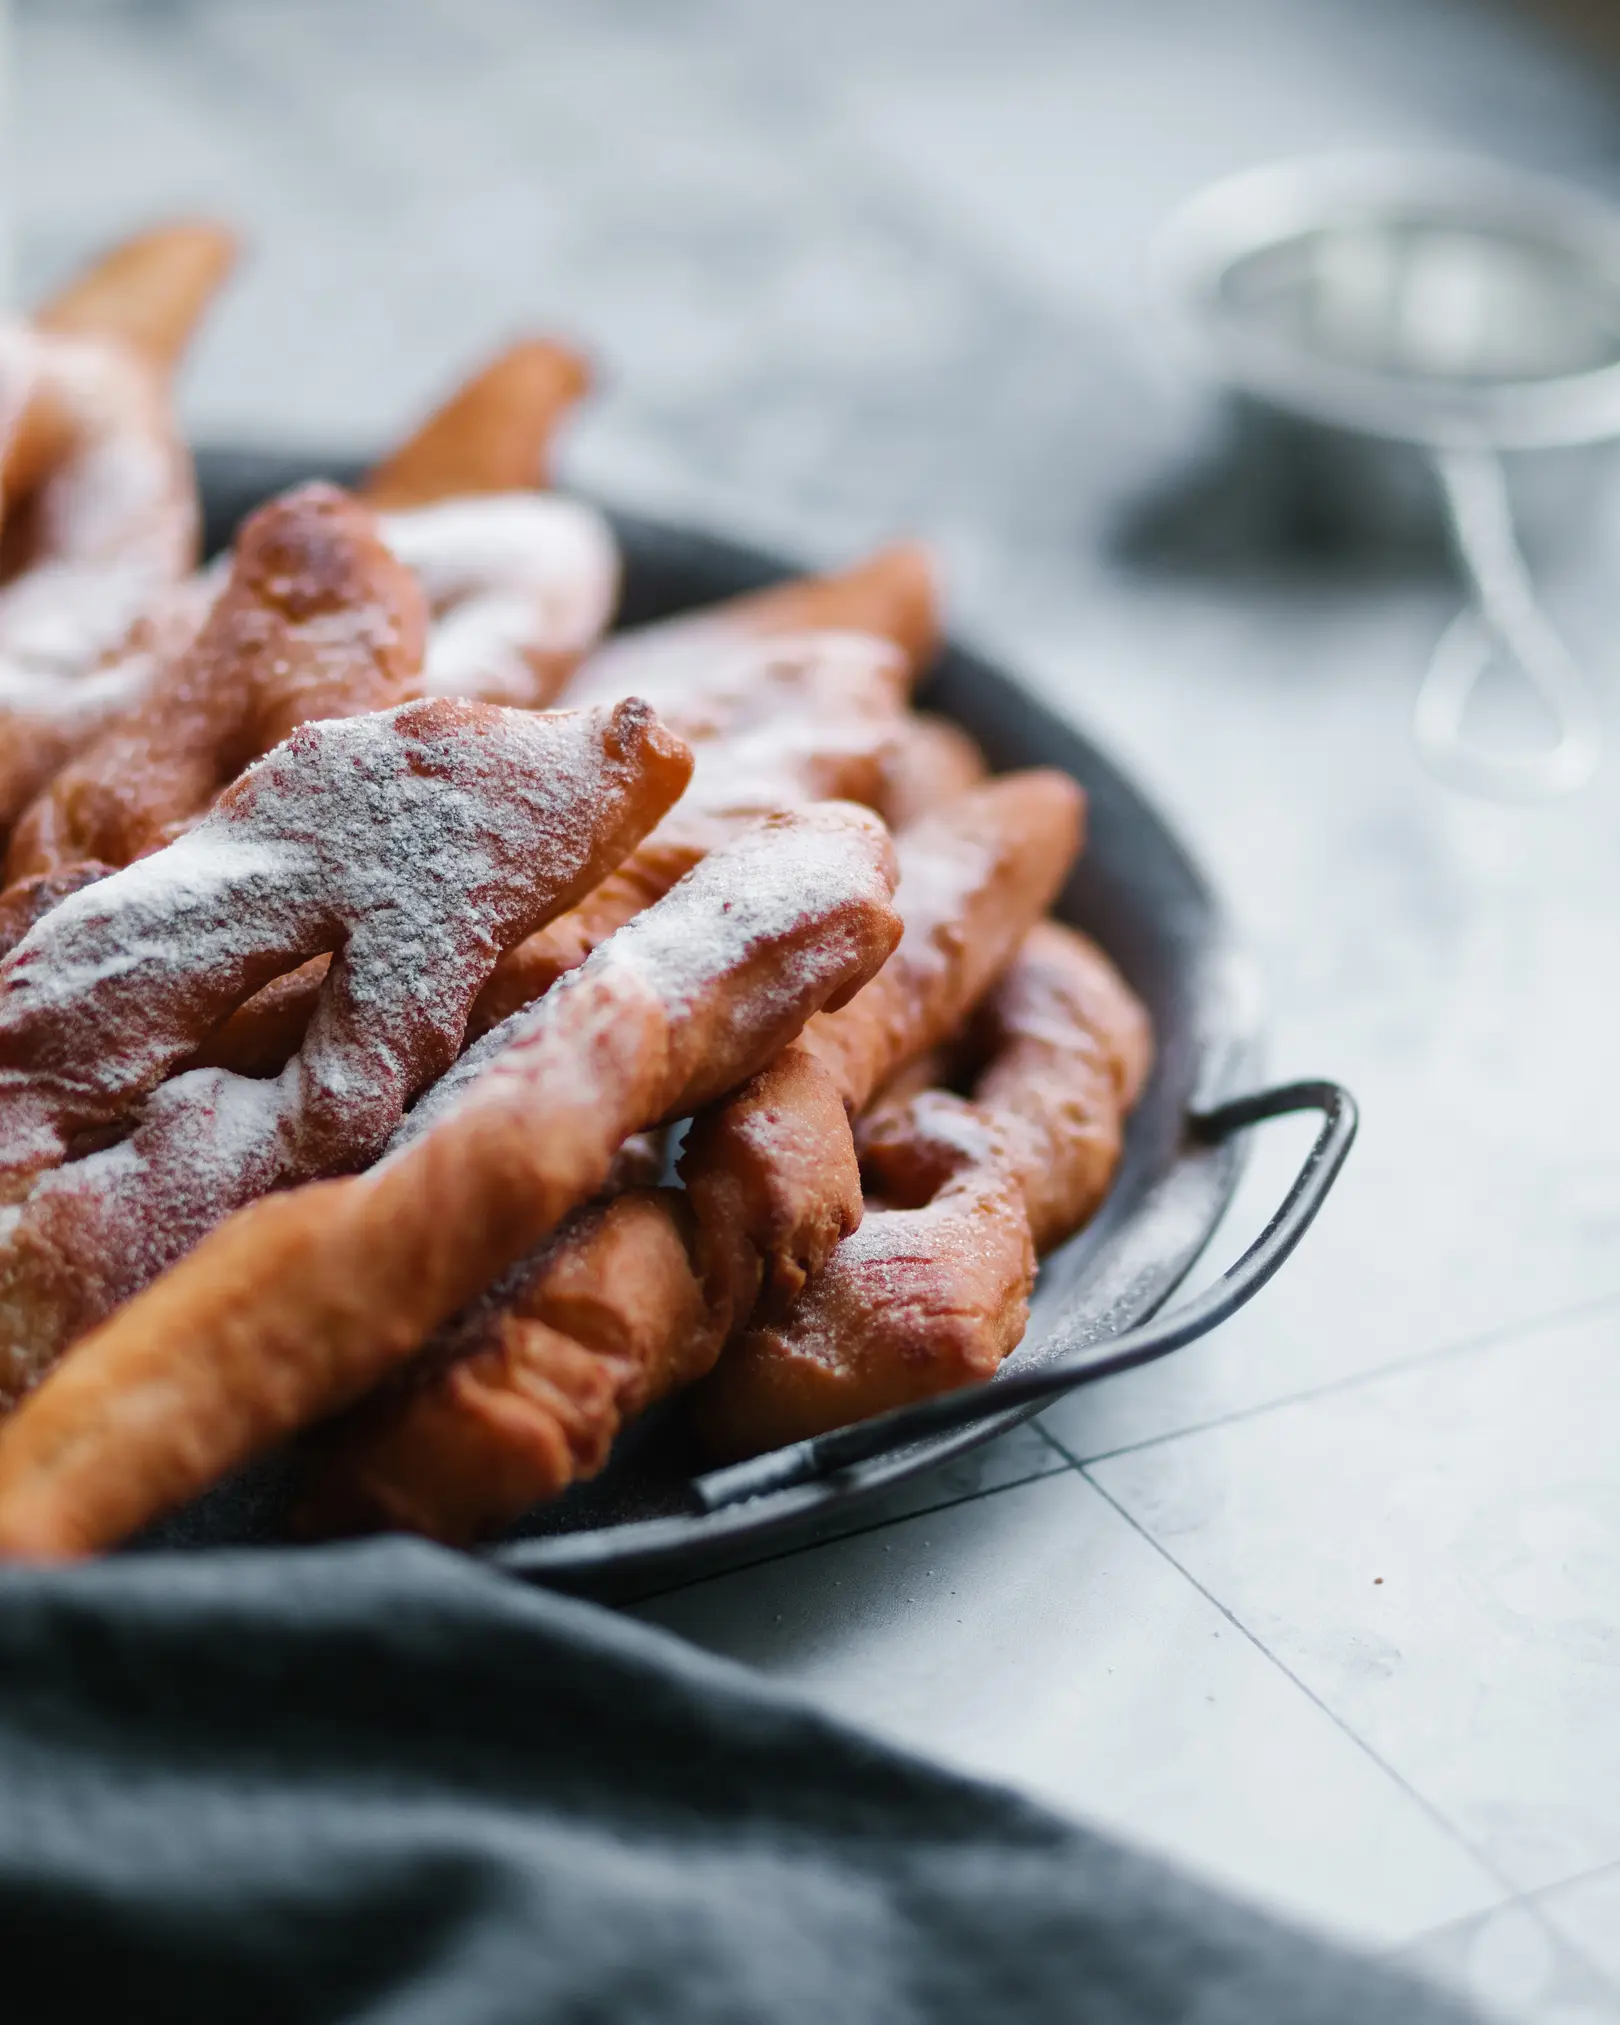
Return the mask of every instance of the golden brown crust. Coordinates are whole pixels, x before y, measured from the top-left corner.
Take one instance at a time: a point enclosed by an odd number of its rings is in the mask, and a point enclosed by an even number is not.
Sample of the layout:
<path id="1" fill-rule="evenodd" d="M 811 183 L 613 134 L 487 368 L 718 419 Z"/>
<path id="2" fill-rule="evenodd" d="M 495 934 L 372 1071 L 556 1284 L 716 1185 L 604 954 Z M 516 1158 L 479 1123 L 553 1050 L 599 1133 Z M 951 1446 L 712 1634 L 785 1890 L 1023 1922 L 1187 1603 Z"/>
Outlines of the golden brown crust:
<path id="1" fill-rule="evenodd" d="M 1015 960 L 982 1009 L 976 1038 L 986 1063 L 972 1090 L 975 1108 L 994 1122 L 1022 1186 L 1037 1251 L 1045 1253 L 1087 1222 L 1107 1192 L 1119 1160 L 1124 1125 L 1152 1062 L 1151 1030 L 1145 1011 L 1104 954 L 1083 935 L 1053 921 L 1033 928 Z M 962 1160 L 953 1136 L 959 1109 L 956 1100 L 934 1091 L 876 1107 L 859 1125 L 859 1145 L 868 1183 L 887 1199 L 900 1204 L 926 1201 Z"/>
<path id="2" fill-rule="evenodd" d="M 837 804 L 770 819 L 707 862 L 532 1009 L 492 1035 L 416 1109 L 388 1159 L 361 1176 L 314 1184 L 251 1204 L 78 1346 L 0 1431 L 0 1550 L 72 1556 L 116 1540 L 267 1444 L 359 1397 L 601 1185 L 628 1134 L 710 1101 L 778 1053 L 818 1003 L 876 969 L 899 933 L 888 898 L 895 874 L 886 834 L 873 817 Z"/>
<path id="3" fill-rule="evenodd" d="M 297 1528 L 316 1537 L 395 1525 L 451 1543 L 468 1543 L 601 1469 L 619 1427 L 657 1399 L 704 1374 L 719 1350 L 719 1333 L 698 1266 L 691 1218 L 678 1191 L 640 1189 L 580 1210 L 429 1349 L 423 1372 L 365 1402 L 331 1430 L 314 1452 Z"/>
<path id="4" fill-rule="evenodd" d="M 1018 1180 L 1004 1160 L 988 1150 L 916 1209 L 869 1208 L 857 1231 L 842 1242 L 784 1319 L 748 1330 L 693 1396 L 693 1416 L 707 1450 L 719 1460 L 756 1454 L 992 1375 L 1024 1334 L 1035 1259 Z"/>
<path id="5" fill-rule="evenodd" d="M 1022 1335 L 1035 1256 L 1066 1239 L 1095 1213 L 1117 1168 L 1124 1121 L 1151 1067 L 1151 1030 L 1143 1009 L 1100 949 L 1077 932 L 1049 920 L 1036 924 L 980 1011 L 975 1042 L 984 1062 L 970 1102 L 939 1089 L 891 1093 L 858 1123 L 865 1183 L 885 1206 L 871 1207 L 782 1320 L 753 1329 L 729 1350 L 694 1404 L 705 1443 L 721 1459 L 760 1452 L 992 1374 Z M 731 1221 L 746 1227 L 747 1211 L 732 1204 Z"/>
<path id="6" fill-rule="evenodd" d="M 238 537 L 229 580 L 190 651 L 160 671 L 141 702 L 62 770 L 18 822 L 7 855 L 7 883 L 90 859 L 123 866 L 166 841 L 257 757 L 281 742 L 301 723 L 389 707 L 413 693 L 421 668 L 427 613 L 415 579 L 382 544 L 369 511 L 333 486 L 315 483 L 283 496 L 252 515 Z"/>
<path id="7" fill-rule="evenodd" d="M 900 879 L 896 900 L 906 932 L 891 961 L 845 1008 L 821 1013 L 808 1025 L 800 1045 L 821 1071 L 820 1081 L 853 1117 L 908 1060 L 948 1042 L 1055 895 L 1078 847 L 1083 799 L 1070 778 L 1051 771 L 1004 776 L 953 800 L 897 840 Z M 683 1167 L 691 1188 L 718 1187 L 709 1171 L 733 1167 L 727 1208 L 765 1259 L 766 1312 L 781 1313 L 806 1280 L 823 1268 L 860 1204 L 847 1200 L 847 1160 L 833 1157 L 835 1138 L 821 1108 L 801 1118 L 789 1097 L 813 1089 L 801 1076 L 788 1092 L 766 1077 L 739 1091 L 690 1148 Z M 798 1158 L 797 1147 L 808 1137 L 822 1149 L 820 1170 Z"/>
<path id="8" fill-rule="evenodd" d="M 950 1033 L 1066 872 L 1077 839 L 1078 799 L 1071 785 L 1034 775 L 998 785 L 901 845 L 900 903 L 908 939 L 845 1013 L 820 1013 L 802 1037 L 731 1099 L 694 1120 L 681 1163 L 706 1262 L 705 1345 L 729 1338 L 756 1310 L 793 1315 L 789 1331 L 756 1330 L 726 1357 L 724 1382 L 712 1389 L 761 1430 L 754 1446 L 769 1446 L 778 1420 L 810 1432 L 991 1371 L 1019 1336 L 1032 1266 L 1029 1233 L 1006 1162 L 985 1157 L 983 1172 L 946 1184 L 937 1204 L 908 1219 L 882 1211 L 867 1245 L 854 1236 L 863 1208 L 845 1099 L 856 1102 L 896 1054 Z M 447 1388 L 434 1421 L 419 1420 L 418 1470 L 429 1468 L 428 1430 L 457 1416 Z M 486 1420 L 494 1417 L 500 1374 L 486 1363 L 475 1394 Z M 818 1035 L 856 1025 L 864 1042 L 817 1053 Z M 523 1508 L 484 1500 L 481 1525 L 491 1528 Z M 912 1242 L 932 1247 L 934 1277 L 904 1259 Z M 843 1337 L 873 1320 L 879 1317 L 869 1350 Z M 451 1475 L 461 1447 L 445 1433 L 442 1468 Z M 875 1018 L 859 1011 L 873 993 L 884 998 Z M 826 1061 L 849 1070 L 849 1081 L 837 1082 Z M 905 865 L 916 874 L 908 909 Z"/>
<path id="9" fill-rule="evenodd" d="M 546 337 L 513 343 L 467 380 L 400 446 L 375 467 L 361 486 L 361 496 L 380 511 L 409 509 L 452 497 L 540 488 L 548 484 L 550 452 L 559 422 L 590 389 L 589 363 L 574 349 Z"/>
<path id="10" fill-rule="evenodd" d="M 675 709 L 685 688 L 700 685 L 706 669 L 727 646 L 752 639 L 830 632 L 864 634 L 887 640 L 903 653 L 912 682 L 925 669 L 939 645 L 940 620 L 934 570 L 927 551 L 916 543 L 890 545 L 844 571 L 796 579 L 617 634 L 588 659 L 574 679 L 569 700 L 633 693 L 645 694 L 666 715 Z"/>
<path id="11" fill-rule="evenodd" d="M 85 861 L 60 871 L 36 875 L 0 891 L 0 957 L 8 955 L 34 926 L 62 900 L 109 875 L 115 868 L 93 861 Z"/>
<path id="12" fill-rule="evenodd" d="M 392 1523 L 457 1543 L 501 1529 L 528 1508 L 600 1468 L 621 1425 L 669 1390 L 701 1378 L 756 1307 L 765 1262 L 745 1228 L 748 1198 L 760 1185 L 742 1145 L 722 1161 L 703 1155 L 703 1135 L 729 1106 L 698 1113 L 681 1166 L 693 1174 L 687 1195 L 665 1190 L 578 1212 L 456 1324 L 438 1333 L 405 1383 L 363 1404 L 322 1444 L 300 1525 L 311 1533 L 350 1532 Z M 759 1151 L 785 1167 L 777 1190 L 816 1199 L 816 1213 L 833 1217 L 826 1250 L 859 1222 L 860 1182 L 848 1121 L 835 1091 L 814 1062 L 791 1043 L 754 1082 L 775 1092 L 798 1126 Z"/>
<path id="13" fill-rule="evenodd" d="M 978 743 L 954 721 L 925 711 L 913 711 L 901 720 L 883 758 L 881 783 L 875 805 L 891 828 L 898 832 L 923 819 L 984 780 L 989 770 Z"/>
<path id="14" fill-rule="evenodd" d="M 239 250 L 238 236 L 217 222 L 190 219 L 159 226 L 120 242 L 50 298 L 35 314 L 35 326 L 53 333 L 119 341 L 141 355 L 165 375 L 173 372 L 205 311 L 234 266 Z"/>
<path id="15" fill-rule="evenodd" d="M 1080 848 L 1085 798 L 1071 777 L 1053 770 L 1035 769 L 999 777 L 956 799 L 903 834 L 897 846 L 901 877 L 896 902 L 907 930 L 895 958 L 862 994 L 844 1010 L 820 1016 L 807 1032 L 806 1044 L 830 1072 L 852 1115 L 910 1058 L 947 1040 L 1009 960 L 1028 929 L 1050 907 Z"/>
<path id="16" fill-rule="evenodd" d="M 8 825 L 56 769 L 136 698 L 164 656 L 190 640 L 201 615 L 184 581 L 195 560 L 199 520 L 191 462 L 175 421 L 166 383 L 180 349 L 229 260 L 227 244 L 216 228 L 180 226 L 145 236 L 115 250 L 25 324 L 0 325 L 0 687 L 0 823 Z"/>
<path id="17" fill-rule="evenodd" d="M 0 1180 L 17 1206 L 0 1239 L 0 1400 L 27 1388 L 61 1347 L 163 1270 L 236 1207 L 268 1190 L 362 1165 L 379 1153 L 411 1097 L 455 1059 L 471 1004 L 499 949 L 586 890 L 680 792 L 690 757 L 643 705 L 544 716 L 434 698 L 387 712 L 307 726 L 241 778 L 187 838 L 59 904 L 0 967 Z M 297 1058 L 270 1084 L 209 1070 L 170 1074 L 225 1009 L 267 973 L 333 942 L 342 945 Z"/>
<path id="18" fill-rule="evenodd" d="M 671 722 L 695 747 L 694 779 L 677 808 L 608 880 L 576 910 L 504 955 L 473 1014 L 474 1035 L 539 997 L 616 929 L 658 898 L 707 855 L 771 809 L 830 798 L 869 804 L 875 795 L 882 756 L 901 712 L 907 675 L 889 643 L 855 634 L 811 633 L 737 644 L 655 694 Z"/>
<path id="19" fill-rule="evenodd" d="M 776 1312 L 788 1307 L 841 1241 L 859 1225 L 862 1205 L 861 1181 L 850 1124 L 839 1089 L 815 1055 L 800 1042 L 787 1049 L 728 1102 L 700 1115 L 693 1123 L 681 1158 L 681 1171 L 700 1225 L 724 1258 L 745 1260 L 746 1281 L 726 1288 L 727 1306 L 740 1323 L 748 1319 L 761 1295 Z"/>
<path id="20" fill-rule="evenodd" d="M 901 709 L 907 672 L 889 644 L 861 636 L 825 634 L 736 643 L 655 696 L 667 721 L 693 743 L 696 763 L 691 784 L 676 809 L 579 907 L 503 954 L 475 1009 L 468 1033 L 475 1038 L 534 1001 L 616 930 L 665 893 L 711 851 L 730 841 L 772 809 L 823 799 L 869 800 L 876 792 L 881 756 Z M 276 982 L 238 1010 L 197 1058 L 255 1076 L 275 1072 L 293 1051 L 318 992 L 323 969 L 318 965 Z M 602 684 L 592 694 L 611 696 L 615 685 Z"/>

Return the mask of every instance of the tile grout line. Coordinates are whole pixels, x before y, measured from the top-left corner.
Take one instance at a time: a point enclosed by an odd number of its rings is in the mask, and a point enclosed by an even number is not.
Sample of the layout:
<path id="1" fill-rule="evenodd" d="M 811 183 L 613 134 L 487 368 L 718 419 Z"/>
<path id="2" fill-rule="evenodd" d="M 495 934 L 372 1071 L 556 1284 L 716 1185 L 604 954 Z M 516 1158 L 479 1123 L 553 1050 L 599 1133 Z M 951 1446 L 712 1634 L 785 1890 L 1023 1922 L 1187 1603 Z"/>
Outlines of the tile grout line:
<path id="1" fill-rule="evenodd" d="M 1156 1553 L 1208 1602 L 1259 1653 L 1303 1695 L 1447 1837 L 1502 1887 L 1503 1902 L 1523 1896 L 1518 1886 L 1431 1802 L 1415 1789 L 1406 1778 L 1394 1769 L 1277 1655 L 1273 1652 L 1218 1598 L 1081 1465 L 1076 1466 L 1081 1477 Z"/>
<path id="2" fill-rule="evenodd" d="M 1478 1912 L 1430 1928 L 1395 1947 L 1376 1950 L 1381 1958 L 1398 1962 L 1412 1952 L 1437 1939 L 1466 1932 L 1511 1910 L 1522 1911 L 1554 1946 L 1588 1972 L 1605 1993 L 1620 1997 L 1620 1987 L 1602 1964 L 1594 1960 L 1580 1943 L 1573 1940 L 1552 1922 L 1538 1902 L 1546 1893 L 1560 1889 L 1562 1884 L 1575 1882 L 1620 1866 L 1606 1863 L 1593 1871 L 1583 1872 L 1556 1884 L 1514 1894 Z"/>
<path id="3" fill-rule="evenodd" d="M 1082 1454 L 1045 1426 L 1044 1416 L 1036 1423 L 1038 1431 L 1065 1455 L 1073 1467 L 1087 1473 L 1092 1466 L 1228 1426 L 1238 1425 L 1278 1410 L 1332 1396 L 1453 1357 L 1511 1343 L 1515 1338 L 1558 1326 L 1620 1306 L 1619 1289 L 1523 1323 L 1512 1324 L 1430 1349 L 1263 1401 L 1101 1451 Z"/>
<path id="4" fill-rule="evenodd" d="M 1583 1944 L 1571 1938 L 1548 1915 L 1542 1902 L 1553 1893 L 1607 1874 L 1620 1873 L 1620 1861 L 1611 1861 L 1543 1885 L 1522 1895 L 1525 1907 L 1545 1930 L 1589 1970 L 1603 1987 L 1620 1999 L 1620 1978 L 1616 1978 L 1605 1965 L 1588 1955 Z"/>
<path id="5" fill-rule="evenodd" d="M 1620 1857 L 1577 1872 L 1536 1887 L 1524 1894 L 1528 1898 L 1544 1897 L 1574 1885 L 1582 1884 L 1611 1873 L 1620 1873 Z"/>
<path id="6" fill-rule="evenodd" d="M 1262 1416 L 1273 1411 L 1325 1397 L 1413 1368 L 1510 1340 L 1520 1334 L 1556 1325 L 1620 1304 L 1620 1291 L 1614 1291 L 1537 1319 L 1470 1337 L 1291 1394 L 1094 1454 L 1080 1455 L 1047 1427 L 1043 1416 L 1025 1423 L 1059 1459 L 1058 1471 L 1039 1470 L 918 1509 L 832 1533 L 823 1539 L 803 1541 L 674 1585 L 638 1594 L 624 1605 L 631 1608 L 733 1574 L 766 1566 L 937 1512 L 956 1508 L 1069 1470 L 1079 1474 L 1113 1504 L 1115 1500 L 1089 1475 L 1093 1465 Z"/>

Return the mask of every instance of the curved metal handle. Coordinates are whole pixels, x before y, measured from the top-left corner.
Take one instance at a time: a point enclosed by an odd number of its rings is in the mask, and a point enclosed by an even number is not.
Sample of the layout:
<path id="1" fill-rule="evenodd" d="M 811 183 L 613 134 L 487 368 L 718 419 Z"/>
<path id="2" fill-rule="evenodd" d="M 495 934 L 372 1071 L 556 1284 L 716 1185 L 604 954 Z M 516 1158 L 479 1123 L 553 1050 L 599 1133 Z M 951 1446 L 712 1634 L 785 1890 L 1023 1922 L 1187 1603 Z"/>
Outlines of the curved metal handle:
<path id="1" fill-rule="evenodd" d="M 1505 475 L 1499 458 L 1488 449 L 1456 448 L 1431 452 L 1431 463 L 1442 492 L 1455 553 L 1470 585 L 1473 601 L 1449 626 L 1437 646 L 1415 701 L 1413 728 L 1419 752 L 1437 776 L 1468 791 L 1500 799 L 1537 800 L 1567 795 L 1585 785 L 1595 770 L 1602 745 L 1598 717 L 1591 687 L 1541 608 L 1515 532 Z M 1465 715 L 1477 684 L 1495 656 L 1504 656 L 1540 698 L 1557 730 L 1552 744 L 1517 753 L 1489 751 L 1465 737 Z"/>
<path id="2" fill-rule="evenodd" d="M 1026 1371 L 1008 1371 L 987 1384 L 929 1399 L 696 1478 L 692 1488 L 703 1510 L 710 1511 L 809 1482 L 895 1446 L 997 1416 L 1008 1409 L 1052 1399 L 1074 1387 L 1150 1362 L 1197 1338 L 1241 1308 L 1271 1279 L 1309 1228 L 1336 1179 L 1354 1139 L 1358 1121 L 1354 1100 L 1342 1086 L 1320 1079 L 1276 1087 L 1191 1116 L 1191 1130 L 1209 1144 L 1254 1124 L 1306 1110 L 1321 1111 L 1324 1123 L 1282 1204 L 1259 1236 L 1217 1282 L 1166 1319 L 1151 1322 L 1084 1351 Z"/>

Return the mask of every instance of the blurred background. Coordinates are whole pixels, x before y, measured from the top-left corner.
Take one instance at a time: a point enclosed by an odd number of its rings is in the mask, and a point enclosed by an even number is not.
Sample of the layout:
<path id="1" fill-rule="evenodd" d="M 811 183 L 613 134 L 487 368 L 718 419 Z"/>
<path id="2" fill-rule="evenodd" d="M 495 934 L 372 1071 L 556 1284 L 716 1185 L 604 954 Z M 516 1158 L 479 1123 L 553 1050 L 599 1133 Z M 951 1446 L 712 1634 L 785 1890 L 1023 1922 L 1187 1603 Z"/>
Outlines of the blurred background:
<path id="1" fill-rule="evenodd" d="M 1620 978 L 1615 760 L 1574 800 L 1526 810 L 1463 799 L 1420 771 L 1407 731 L 1415 679 L 1460 593 L 1443 561 L 1307 544 L 1224 455 L 1218 404 L 1179 364 L 1148 285 L 1147 243 L 1166 213 L 1213 176 L 1298 150 L 1411 146 L 1484 152 L 1620 198 L 1620 10 L 1452 0 L 926 0 L 620 0 L 16 0 L 10 146 L 17 293 L 25 301 L 123 229 L 176 210 L 219 214 L 244 230 L 250 259 L 200 347 L 184 396 L 196 439 L 363 449 L 386 439 L 500 339 L 533 327 L 579 337 L 600 361 L 601 391 L 567 441 L 565 476 L 601 495 L 828 561 L 903 532 L 937 544 L 956 621 L 1097 731 L 1164 804 L 1228 898 L 1266 978 L 1274 1071 L 1342 1076 L 1365 1103 L 1365 1136 L 1317 1231 L 1260 1304 L 1185 1356 L 1072 1401 L 986 1475 L 955 1532 L 916 1518 L 859 1541 L 708 1585 L 654 1613 L 904 1735 L 1073 1806 L 1287 1909 L 1439 1969 L 1514 2017 L 1620 2018 L 1620 1376 L 1620 1102 L 1612 1013 Z M 1601 499 L 1545 564 L 1551 604 L 1612 710 L 1620 522 Z M 1299 1148 L 1279 1129 L 1258 1151 L 1226 1249 L 1273 1199 Z M 948 1666 L 977 1669 L 968 1720 L 926 1685 Z M 1010 1693 L 1028 1720 L 985 1718 Z"/>

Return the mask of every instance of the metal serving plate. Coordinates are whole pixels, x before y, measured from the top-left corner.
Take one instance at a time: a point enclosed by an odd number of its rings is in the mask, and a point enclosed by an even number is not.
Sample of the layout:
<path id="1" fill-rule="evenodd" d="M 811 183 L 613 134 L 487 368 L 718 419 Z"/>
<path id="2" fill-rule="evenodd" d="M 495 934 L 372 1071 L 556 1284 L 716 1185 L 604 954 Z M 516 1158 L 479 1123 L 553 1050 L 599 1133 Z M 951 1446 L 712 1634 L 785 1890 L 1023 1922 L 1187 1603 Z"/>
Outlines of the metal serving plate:
<path id="1" fill-rule="evenodd" d="M 1153 805 L 1076 726 L 1053 713 L 1006 671 L 953 641 L 929 678 L 921 700 L 967 727 L 998 770 L 1040 763 L 1070 771 L 1088 794 L 1088 845 L 1057 910 L 1108 949 L 1151 1011 L 1157 1038 L 1157 1067 L 1131 1123 L 1124 1160 L 1108 1200 L 1091 1226 L 1043 1263 L 1026 1339 L 982 1399 L 986 1410 L 1006 1380 L 1105 1346 L 1152 1316 L 1189 1271 L 1229 1201 L 1240 1170 L 1243 1116 L 1228 1117 L 1214 1133 L 1193 1122 L 1248 1089 L 1257 1061 L 1257 997 L 1251 972 L 1207 883 Z M 815 1533 L 834 1506 L 842 1510 L 976 1445 L 1037 1410 L 1039 1399 L 1025 1399 L 974 1423 L 903 1441 L 822 1477 L 707 1508 L 693 1481 L 703 1465 L 686 1444 L 678 1404 L 629 1431 L 603 1477 L 536 1513 L 487 1551 L 503 1568 L 559 1587 L 621 1595 L 720 1568 Z M 790 572 L 783 561 L 726 539 L 613 512 L 626 569 L 622 622 L 632 625 L 767 584 Z M 357 468 L 347 461 L 216 451 L 198 456 L 212 547 L 224 542 L 241 514 L 277 490 L 314 474 L 352 481 Z M 147 1539 L 204 1546 L 275 1536 L 275 1471 L 205 1498 Z"/>

